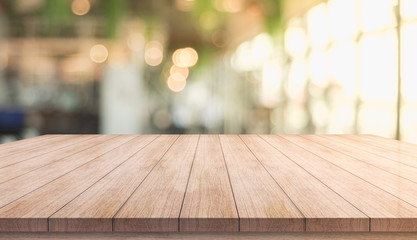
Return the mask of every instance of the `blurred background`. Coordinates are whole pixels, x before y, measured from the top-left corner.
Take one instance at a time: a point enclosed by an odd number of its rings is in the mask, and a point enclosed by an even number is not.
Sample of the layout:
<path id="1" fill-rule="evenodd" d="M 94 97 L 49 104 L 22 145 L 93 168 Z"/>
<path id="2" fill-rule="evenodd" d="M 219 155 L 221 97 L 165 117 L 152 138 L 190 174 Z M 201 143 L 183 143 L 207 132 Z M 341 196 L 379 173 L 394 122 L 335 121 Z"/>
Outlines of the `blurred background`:
<path id="1" fill-rule="evenodd" d="M 202 133 L 343 134 L 373 134 L 417 143 L 417 0 L 137 0 L 0 0 L 0 143 L 45 134 L 68 133 L 135 134 L 158 133 Z"/>

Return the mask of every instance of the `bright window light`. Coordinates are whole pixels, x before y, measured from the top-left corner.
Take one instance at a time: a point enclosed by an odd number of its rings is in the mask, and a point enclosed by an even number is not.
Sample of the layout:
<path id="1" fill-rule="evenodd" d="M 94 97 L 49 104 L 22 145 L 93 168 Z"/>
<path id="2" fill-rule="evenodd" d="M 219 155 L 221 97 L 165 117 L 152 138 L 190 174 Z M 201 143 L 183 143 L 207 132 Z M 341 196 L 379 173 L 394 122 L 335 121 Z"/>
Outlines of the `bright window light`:
<path id="1" fill-rule="evenodd" d="M 375 104 L 365 104 L 360 108 L 358 118 L 358 128 L 360 134 L 372 134 L 391 138 L 395 136 L 396 116 L 396 107 L 395 103 L 391 104 L 377 103 Z"/>
<path id="2" fill-rule="evenodd" d="M 417 19 L 417 1 L 415 0 L 401 0 L 401 8 L 400 6 L 401 17 L 405 20 L 412 20 Z"/>
<path id="3" fill-rule="evenodd" d="M 330 0 L 328 3 L 328 9 L 330 30 L 330 34 L 334 40 L 354 39 L 358 32 L 358 10 L 357 1 L 353 0 Z"/>
<path id="4" fill-rule="evenodd" d="M 324 88 L 327 86 L 328 82 L 329 71 L 328 60 L 327 52 L 323 49 L 314 49 L 311 53 L 308 60 L 309 70 L 309 74 L 313 84 L 314 84 L 319 87 Z"/>
<path id="5" fill-rule="evenodd" d="M 294 60 L 291 64 L 289 71 L 287 89 L 287 93 L 290 98 L 297 101 L 302 101 L 304 100 L 304 96 L 306 85 L 307 76 L 306 65 L 305 61 L 301 60 Z"/>
<path id="6" fill-rule="evenodd" d="M 366 32 L 375 31 L 395 26 L 396 23 L 394 11 L 395 4 L 395 0 L 360 0 L 360 12 L 361 26 L 362 30 Z"/>
<path id="7" fill-rule="evenodd" d="M 398 54 L 396 34 L 395 30 L 390 30 L 380 34 L 363 37 L 360 43 L 361 62 L 360 73 L 361 78 L 360 81 L 360 92 L 362 100 L 367 101 L 382 101 L 395 102 L 397 98 L 397 64 Z"/>
<path id="8" fill-rule="evenodd" d="M 351 41 L 335 43 L 329 51 L 329 60 L 331 75 L 332 80 L 340 86 L 343 90 L 344 96 L 352 100 L 356 98 L 357 84 L 357 47 L 355 42 Z"/>
<path id="9" fill-rule="evenodd" d="M 417 22 L 405 24 L 402 29 L 402 60 L 401 64 L 402 68 L 402 86 L 401 90 L 403 99 L 407 102 L 413 102 L 417 103 L 417 93 L 416 95 L 417 83 L 416 79 L 417 77 L 417 69 L 416 65 L 417 59 Z"/>
<path id="10" fill-rule="evenodd" d="M 302 57 L 304 56 L 307 49 L 307 37 L 304 29 L 300 27 L 289 27 L 285 32 L 285 48 L 289 55 L 293 57 Z"/>
<path id="11" fill-rule="evenodd" d="M 313 46 L 324 46 L 328 43 L 329 39 L 329 22 L 326 4 L 322 3 L 308 11 L 307 16 L 307 23 L 308 35 L 310 42 Z"/>

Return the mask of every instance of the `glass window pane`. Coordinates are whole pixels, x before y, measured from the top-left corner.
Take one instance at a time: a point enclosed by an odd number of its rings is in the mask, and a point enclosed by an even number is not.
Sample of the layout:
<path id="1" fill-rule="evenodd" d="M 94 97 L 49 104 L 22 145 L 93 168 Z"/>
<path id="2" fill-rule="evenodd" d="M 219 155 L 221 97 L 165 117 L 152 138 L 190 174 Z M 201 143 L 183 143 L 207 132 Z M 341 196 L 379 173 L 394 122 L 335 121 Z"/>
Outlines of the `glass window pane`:
<path id="1" fill-rule="evenodd" d="M 330 31 L 332 38 L 336 40 L 351 39 L 355 38 L 358 31 L 358 8 L 357 1 L 353 0 L 330 0 L 328 3 L 328 9 L 329 19 Z"/>
<path id="2" fill-rule="evenodd" d="M 404 104 L 401 110 L 401 140 L 408 141 L 408 142 L 417 143 L 417 112 L 417 104 Z"/>
<path id="3" fill-rule="evenodd" d="M 395 102 L 397 98 L 397 78 L 398 73 L 397 64 L 398 54 L 396 33 L 395 30 L 390 30 L 376 35 L 364 36 L 360 42 L 360 95 L 363 101 L 378 101 Z"/>
<path id="4" fill-rule="evenodd" d="M 396 0 L 360 0 L 360 16 L 361 22 L 360 20 L 362 30 L 366 32 L 378 30 L 390 27 L 395 26 L 396 23 L 394 11 L 394 7 L 396 3 Z"/>
<path id="5" fill-rule="evenodd" d="M 386 137 L 392 138 L 395 136 L 396 122 L 396 103 L 388 104 L 380 103 L 373 103 L 363 104 L 359 110 L 358 121 L 358 132 L 361 134 L 373 134 Z"/>
<path id="6" fill-rule="evenodd" d="M 405 102 L 417 102 L 417 22 L 404 24 L 402 31 L 402 60 L 401 64 L 402 76 L 402 85 L 401 89 L 402 93 L 402 97 Z"/>
<path id="7" fill-rule="evenodd" d="M 401 0 L 401 8 L 400 6 L 401 17 L 405 20 L 410 20 L 417 19 L 417 1 L 415 0 Z"/>

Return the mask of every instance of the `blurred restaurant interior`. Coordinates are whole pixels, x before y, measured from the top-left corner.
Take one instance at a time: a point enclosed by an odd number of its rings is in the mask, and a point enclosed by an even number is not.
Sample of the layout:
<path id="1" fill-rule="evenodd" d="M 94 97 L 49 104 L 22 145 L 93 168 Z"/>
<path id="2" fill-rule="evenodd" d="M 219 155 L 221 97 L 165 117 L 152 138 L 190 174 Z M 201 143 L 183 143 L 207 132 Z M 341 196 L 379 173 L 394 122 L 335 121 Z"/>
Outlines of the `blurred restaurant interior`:
<path id="1" fill-rule="evenodd" d="M 126 134 L 173 133 L 190 134 L 199 133 L 250 134 L 373 134 L 417 143 L 417 0 L 137 0 L 0 0 L 0 143 L 45 134 Z"/>

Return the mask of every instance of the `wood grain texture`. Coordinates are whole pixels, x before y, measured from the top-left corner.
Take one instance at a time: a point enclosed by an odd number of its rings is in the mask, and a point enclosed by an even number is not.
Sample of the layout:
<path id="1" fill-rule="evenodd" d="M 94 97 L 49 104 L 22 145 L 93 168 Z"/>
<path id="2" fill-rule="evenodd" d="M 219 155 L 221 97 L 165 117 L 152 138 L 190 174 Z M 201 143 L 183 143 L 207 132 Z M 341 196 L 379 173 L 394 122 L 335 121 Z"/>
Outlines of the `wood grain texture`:
<path id="1" fill-rule="evenodd" d="M 372 148 L 378 151 L 381 147 L 382 148 L 386 150 L 394 152 L 398 154 L 404 154 L 408 155 L 412 157 L 416 156 L 417 152 L 417 145 L 415 144 L 397 140 L 382 137 L 374 135 L 338 135 L 341 136 L 345 136 L 346 138 L 361 142 L 363 145 L 368 146 L 366 145 L 371 145 L 379 148 Z"/>
<path id="2" fill-rule="evenodd" d="M 50 138 L 43 140 L 41 145 L 34 148 L 28 148 L 27 150 L 25 146 L 17 146 L 12 149 L 7 150 L 0 154 L 0 168 L 1 168 L 20 162 L 31 159 L 31 158 L 45 154 L 73 144 L 80 141 L 86 140 L 86 138 L 90 138 L 93 136 L 77 135 L 65 135 L 54 138 Z M 13 153 L 10 152 L 13 151 Z"/>
<path id="3" fill-rule="evenodd" d="M 277 240 L 413 240 L 417 239 L 417 233 L 348 233 L 350 232 L 342 233 L 265 233 L 261 232 L 253 233 L 222 233 L 210 232 L 204 233 L 198 232 L 200 233 L 6 233 L 0 234 L 0 240 L 31 240 L 36 239 L 59 240 L 68 240 L 72 239 L 87 240 L 101 240 L 105 239 L 118 240 L 194 240 Z"/>
<path id="4" fill-rule="evenodd" d="M 362 143 L 354 140 L 353 141 L 347 137 L 335 136 L 330 137 L 312 136 L 304 136 L 310 140 L 317 139 L 313 141 L 339 152 L 347 155 L 361 161 L 372 165 L 385 171 L 407 179 L 417 183 L 417 168 L 415 168 L 397 161 L 389 159 L 387 154 L 385 157 L 361 150 L 360 146 L 364 146 Z M 380 149 L 381 155 L 387 152 L 385 149 Z M 366 144 L 364 148 L 367 148 Z M 395 155 L 399 157 L 399 154 Z M 414 160 L 417 161 L 417 158 Z"/>
<path id="5" fill-rule="evenodd" d="M 273 143 L 282 152 L 296 162 L 323 182 L 371 218 L 370 221 L 370 230 L 392 232 L 416 231 L 416 221 L 408 225 L 412 216 L 416 216 L 417 208 L 402 200 L 396 196 L 374 185 L 378 180 L 382 183 L 390 183 L 390 180 L 385 180 L 380 176 L 387 177 L 396 176 L 378 169 L 371 169 L 372 165 L 361 165 L 361 162 L 346 155 L 339 153 L 300 136 L 291 135 L 281 136 L 265 136 L 269 142 Z M 368 177 L 357 174 L 361 171 L 368 171 Z M 355 166 L 361 166 L 354 171 L 352 171 Z M 411 224 L 415 228 L 408 228 Z M 407 179 L 401 179 L 409 182 Z M 379 221 L 375 222 L 376 218 Z"/>
<path id="6" fill-rule="evenodd" d="M 198 143 L 199 136 L 195 135 L 181 135 L 178 139 L 142 183 L 136 191 L 135 191 L 116 215 L 113 221 L 113 230 L 117 232 L 174 232 L 178 231 L 178 221 L 191 168 Z"/>
<path id="7" fill-rule="evenodd" d="M 48 227 L 47 219 L 57 211 L 63 207 L 69 202 L 87 189 L 137 152 L 158 136 L 147 135 L 149 136 L 140 136 L 136 137 L 132 136 L 132 140 L 127 143 L 123 144 L 110 152 L 99 157 L 77 169 L 63 176 L 58 178 L 33 192 L 22 197 L 0 209 L 0 221 L 8 221 L 9 218 L 15 219 L 14 224 L 10 226 L 0 225 L 0 231 L 12 231 L 16 232 L 35 231 L 47 231 Z M 37 223 L 43 221 L 38 225 L 33 227 L 31 223 Z M 30 226 L 29 230 L 25 227 Z"/>
<path id="8" fill-rule="evenodd" d="M 95 136 L 87 137 L 82 141 L 74 143 L 74 144 L 40 156 L 34 157 L 28 160 L 19 162 L 0 169 L 0 183 L 2 183 L 22 175 L 39 168 L 43 167 L 47 165 L 61 160 L 67 157 L 77 153 L 101 143 L 115 137 L 113 136 L 103 135 L 105 136 Z"/>
<path id="9" fill-rule="evenodd" d="M 25 146 L 24 149 L 29 149 L 33 146 L 37 146 L 35 145 L 41 146 L 41 144 L 40 142 L 47 139 L 55 137 L 58 137 L 58 135 L 40 135 L 42 136 L 38 136 L 26 139 L 19 140 L 12 142 L 4 143 L 0 144 L 0 151 L 2 151 L 2 152 L 7 149 L 11 149 L 17 147 L 17 146 L 21 147 Z"/>
<path id="10" fill-rule="evenodd" d="M 404 177 L 393 174 L 390 171 L 379 168 L 366 162 L 368 160 L 359 154 L 361 151 L 351 147 L 349 153 L 345 151 L 343 153 L 328 147 L 310 140 L 320 138 L 317 136 L 313 136 L 309 135 L 304 137 L 304 143 L 303 147 L 308 148 L 321 156 L 328 161 L 356 175 L 374 185 L 409 203 L 412 205 L 417 207 L 417 183 L 410 181 Z M 343 148 L 344 143 L 340 142 L 332 147 Z M 356 157 L 350 157 L 353 153 Z M 319 141 L 323 141 L 321 137 Z M 293 138 L 299 138 L 298 136 Z"/>
<path id="11" fill-rule="evenodd" d="M 417 169 L 417 148 L 412 151 L 405 149 L 405 143 L 392 140 L 392 144 L 389 146 L 381 143 L 374 140 L 369 140 L 366 138 L 356 138 L 351 135 L 344 136 L 331 136 L 330 139 L 342 143 L 347 147 L 351 149 L 356 149 L 360 150 L 364 154 L 373 154 L 385 159 L 384 162 L 389 160 L 409 166 Z M 351 151 L 347 151 L 348 154 Z"/>
<path id="12" fill-rule="evenodd" d="M 0 184 L 0 192 L 8 193 L 6 194 L 0 195 L 0 208 L 16 200 L 46 184 L 68 173 L 94 159 L 110 151 L 133 138 L 133 136 L 107 136 L 111 139 L 103 143 L 99 143 L 95 146 L 83 151 L 65 158 L 61 161 L 58 161 L 52 164 L 45 166 L 26 174 Z"/>
<path id="13" fill-rule="evenodd" d="M 251 231 L 274 232 L 300 232 L 305 231 L 305 218 L 284 192 L 246 146 L 239 136 L 233 135 L 220 135 L 220 140 L 229 174 L 240 219 L 240 231 L 245 232 Z"/>
<path id="14" fill-rule="evenodd" d="M 229 179 L 220 144 L 219 139 L 217 135 L 201 135 L 196 153 L 194 162 L 185 196 L 180 218 L 180 231 L 185 232 L 237 232 L 239 228 L 238 216 Z"/>
<path id="15" fill-rule="evenodd" d="M 242 139 L 257 158 L 265 167 L 275 180 L 282 188 L 306 218 L 306 231 L 309 232 L 364 232 L 369 231 L 369 218 L 339 195 L 322 183 L 316 178 L 280 152 L 275 148 L 267 143 L 263 139 L 258 136 L 252 135 L 241 135 Z"/>
<path id="16" fill-rule="evenodd" d="M 157 163 L 178 137 L 178 135 L 167 135 L 159 137 L 103 178 L 86 191 L 76 198 L 49 218 L 49 232 L 107 232 L 112 231 L 112 218 L 140 184 L 142 181 Z"/>
<path id="17" fill-rule="evenodd" d="M 358 239 L 382 239 L 390 237 L 416 237 L 412 234 L 388 234 L 388 232 L 417 232 L 417 167 L 413 166 L 416 160 L 417 145 L 409 144 L 369 135 L 201 135 L 68 135 L 49 135 L 0 146 L 0 167 L 0 206 L 0 236 L 6 232 L 30 232 L 39 238 L 115 238 L 161 238 L 188 239 L 216 237 L 220 239 L 281 239 Z M 355 231 L 372 231 L 367 234 L 354 234 Z M 343 232 L 322 234 L 313 232 Z M 121 232 L 147 232 L 130 234 Z M 23 233 L 15 237 L 28 237 Z M 50 231 L 47 235 L 40 233 Z"/>

